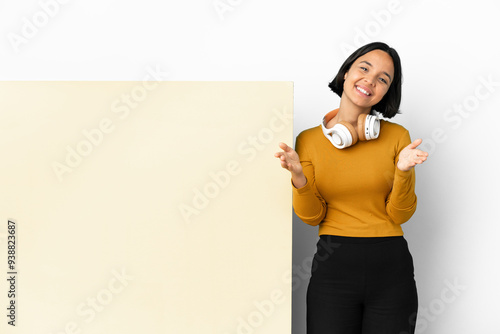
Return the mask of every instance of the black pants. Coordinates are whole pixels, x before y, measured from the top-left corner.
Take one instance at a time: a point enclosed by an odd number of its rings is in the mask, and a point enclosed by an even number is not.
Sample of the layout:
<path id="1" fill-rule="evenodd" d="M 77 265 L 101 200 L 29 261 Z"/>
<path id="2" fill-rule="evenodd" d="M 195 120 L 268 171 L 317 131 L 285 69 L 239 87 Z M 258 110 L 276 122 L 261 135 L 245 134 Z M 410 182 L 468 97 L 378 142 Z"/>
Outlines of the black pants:
<path id="1" fill-rule="evenodd" d="M 417 293 L 414 277 L 413 261 L 406 240 L 402 237 L 384 237 L 362 238 L 321 235 L 317 245 L 317 250 L 313 260 L 312 273 L 307 292 L 307 334 L 414 334 L 418 306 Z"/>

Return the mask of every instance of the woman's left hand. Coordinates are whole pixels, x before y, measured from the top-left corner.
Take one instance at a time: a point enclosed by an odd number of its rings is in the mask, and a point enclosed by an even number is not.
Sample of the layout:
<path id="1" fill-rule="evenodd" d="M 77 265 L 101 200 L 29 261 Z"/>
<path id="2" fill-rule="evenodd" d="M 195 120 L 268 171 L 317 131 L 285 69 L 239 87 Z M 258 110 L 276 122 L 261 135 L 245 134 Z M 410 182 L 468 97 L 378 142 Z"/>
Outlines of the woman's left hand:
<path id="1" fill-rule="evenodd" d="M 398 161 L 397 166 L 401 171 L 408 171 L 412 168 L 417 164 L 421 164 L 428 159 L 428 153 L 416 148 L 416 147 L 422 143 L 422 139 L 417 139 L 411 143 L 400 152 Z"/>

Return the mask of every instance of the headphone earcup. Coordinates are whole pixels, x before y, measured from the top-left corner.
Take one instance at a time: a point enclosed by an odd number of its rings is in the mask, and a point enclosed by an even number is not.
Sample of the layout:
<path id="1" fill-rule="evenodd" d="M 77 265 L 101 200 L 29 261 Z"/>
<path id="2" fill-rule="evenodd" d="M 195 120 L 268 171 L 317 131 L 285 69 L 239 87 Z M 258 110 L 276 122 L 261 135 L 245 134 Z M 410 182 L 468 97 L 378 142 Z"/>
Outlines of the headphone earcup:
<path id="1" fill-rule="evenodd" d="M 358 117 L 357 129 L 358 135 L 360 140 L 364 141 L 378 138 L 380 131 L 380 121 L 378 117 L 371 115 L 363 114 Z"/>
<path id="2" fill-rule="evenodd" d="M 360 115 L 359 115 L 357 123 L 357 130 L 358 136 L 360 141 L 365 141 L 366 139 L 364 128 L 365 128 L 365 122 L 368 115 L 366 114 L 362 114 Z"/>
<path id="3" fill-rule="evenodd" d="M 334 125 L 331 133 L 332 141 L 333 145 L 337 148 L 342 149 L 350 146 L 355 144 L 358 140 L 358 135 L 356 131 L 353 126 L 348 122 L 342 121 Z"/>

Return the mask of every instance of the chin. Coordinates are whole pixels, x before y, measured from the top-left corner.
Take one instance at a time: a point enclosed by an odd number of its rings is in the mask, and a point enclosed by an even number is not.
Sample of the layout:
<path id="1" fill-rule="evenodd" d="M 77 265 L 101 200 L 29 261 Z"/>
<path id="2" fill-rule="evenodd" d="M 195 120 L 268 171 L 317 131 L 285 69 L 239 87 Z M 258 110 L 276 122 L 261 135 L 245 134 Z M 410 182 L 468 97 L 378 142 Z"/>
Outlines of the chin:
<path id="1" fill-rule="evenodd" d="M 376 103 L 371 102 L 373 101 L 367 102 L 369 101 L 365 101 L 363 102 L 354 102 L 355 105 L 360 108 L 369 108 L 371 109 Z"/>

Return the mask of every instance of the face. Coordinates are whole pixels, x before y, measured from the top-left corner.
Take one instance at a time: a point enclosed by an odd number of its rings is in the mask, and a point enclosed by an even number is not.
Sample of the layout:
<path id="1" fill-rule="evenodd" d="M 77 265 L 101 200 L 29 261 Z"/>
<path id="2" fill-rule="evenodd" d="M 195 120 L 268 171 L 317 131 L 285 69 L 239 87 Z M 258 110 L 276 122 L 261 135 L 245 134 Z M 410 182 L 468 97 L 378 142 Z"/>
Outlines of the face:
<path id="1" fill-rule="evenodd" d="M 352 64 L 350 68 L 345 74 L 342 98 L 347 98 L 355 105 L 361 108 L 368 109 L 380 102 L 387 92 L 394 77 L 394 67 L 392 59 L 390 55 L 384 51 L 380 50 L 373 50 L 360 57 Z"/>

